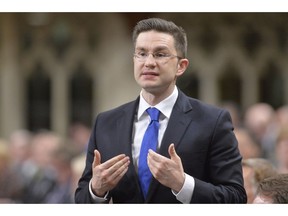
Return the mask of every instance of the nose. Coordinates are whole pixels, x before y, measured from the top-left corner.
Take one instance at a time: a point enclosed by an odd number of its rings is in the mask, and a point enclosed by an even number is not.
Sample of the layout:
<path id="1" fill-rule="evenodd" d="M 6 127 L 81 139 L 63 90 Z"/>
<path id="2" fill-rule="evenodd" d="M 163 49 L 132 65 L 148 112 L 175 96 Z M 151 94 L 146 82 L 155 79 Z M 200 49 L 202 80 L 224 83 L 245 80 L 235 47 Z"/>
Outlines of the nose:
<path id="1" fill-rule="evenodd" d="M 153 65 L 154 67 L 156 65 L 156 61 L 152 53 L 149 53 L 145 61 L 145 66 Z"/>

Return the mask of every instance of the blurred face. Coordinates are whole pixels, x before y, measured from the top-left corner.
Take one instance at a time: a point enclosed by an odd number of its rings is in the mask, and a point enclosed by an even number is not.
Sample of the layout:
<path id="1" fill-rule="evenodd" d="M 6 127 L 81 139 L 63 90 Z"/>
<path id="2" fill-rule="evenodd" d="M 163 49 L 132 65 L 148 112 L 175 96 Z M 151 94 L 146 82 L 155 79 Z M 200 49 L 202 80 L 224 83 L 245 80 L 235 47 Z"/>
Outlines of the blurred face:
<path id="1" fill-rule="evenodd" d="M 247 203 L 252 203 L 255 197 L 256 193 L 256 189 L 254 181 L 254 171 L 251 167 L 247 166 L 243 166 L 242 169 L 243 170 L 244 186 L 246 191 L 247 197 Z"/>
<path id="2" fill-rule="evenodd" d="M 253 203 L 254 204 L 272 204 L 273 202 L 273 200 L 269 197 L 262 195 L 257 195 L 254 200 Z"/>
<path id="3" fill-rule="evenodd" d="M 276 149 L 277 159 L 280 165 L 284 166 L 288 168 L 288 156 L 287 158 L 288 152 L 288 139 L 284 140 L 281 140 L 277 145 Z"/>
<path id="4" fill-rule="evenodd" d="M 174 44 L 174 38 L 170 35 L 165 33 L 161 33 L 154 31 L 149 31 L 147 32 L 140 33 L 136 41 L 135 48 L 135 54 L 139 54 L 137 58 L 134 55 L 134 76 L 136 81 L 142 89 L 144 94 L 146 93 L 150 93 L 154 95 L 169 95 L 173 91 L 176 81 L 177 77 L 183 74 L 188 65 L 188 59 L 181 59 L 177 57 L 177 53 Z M 146 58 L 140 58 L 146 55 Z"/>

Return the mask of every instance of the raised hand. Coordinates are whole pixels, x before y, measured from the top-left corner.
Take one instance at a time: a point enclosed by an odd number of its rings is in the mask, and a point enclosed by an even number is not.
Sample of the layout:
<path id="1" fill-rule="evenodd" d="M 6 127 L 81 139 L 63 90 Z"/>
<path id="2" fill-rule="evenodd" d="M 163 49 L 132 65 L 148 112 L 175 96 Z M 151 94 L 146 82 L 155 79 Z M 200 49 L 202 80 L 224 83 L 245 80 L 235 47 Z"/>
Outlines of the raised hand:
<path id="1" fill-rule="evenodd" d="M 162 184 L 170 188 L 177 193 L 179 192 L 183 185 L 184 184 L 185 176 L 182 164 L 181 159 L 177 154 L 175 150 L 174 144 L 173 143 L 169 146 L 168 150 L 169 156 L 170 154 L 170 159 L 163 156 L 151 150 L 149 150 L 147 161 L 150 170 L 153 176 Z"/>
<path id="2" fill-rule="evenodd" d="M 123 154 L 119 155 L 118 155 L 103 163 L 101 163 L 101 156 L 99 151 L 95 149 L 94 154 L 94 160 L 92 166 L 92 174 L 93 172 L 92 181 L 92 190 L 94 194 L 100 197 L 104 197 L 105 194 L 116 186 L 121 179 L 127 171 L 130 163 L 130 161 L 129 157 Z"/>

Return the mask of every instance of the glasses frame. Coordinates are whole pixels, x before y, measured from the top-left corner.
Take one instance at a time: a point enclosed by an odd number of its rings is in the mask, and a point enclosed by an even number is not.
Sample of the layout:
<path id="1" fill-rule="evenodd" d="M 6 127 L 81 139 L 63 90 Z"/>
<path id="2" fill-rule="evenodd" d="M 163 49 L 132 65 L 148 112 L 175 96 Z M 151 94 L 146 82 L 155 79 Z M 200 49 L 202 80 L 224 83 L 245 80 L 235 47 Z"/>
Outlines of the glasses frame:
<path id="1" fill-rule="evenodd" d="M 153 58 L 156 62 L 158 62 L 163 63 L 168 61 L 171 58 L 178 58 L 179 60 L 183 59 L 183 58 L 177 55 L 175 55 L 167 53 L 157 52 L 153 53 L 149 52 L 145 53 L 147 52 L 140 52 L 138 53 L 134 53 L 133 55 L 139 62 L 143 62 L 147 61 L 147 60 L 151 54 Z M 145 54 L 146 55 L 141 55 L 141 53 Z M 159 56 L 156 55 L 158 54 Z"/>

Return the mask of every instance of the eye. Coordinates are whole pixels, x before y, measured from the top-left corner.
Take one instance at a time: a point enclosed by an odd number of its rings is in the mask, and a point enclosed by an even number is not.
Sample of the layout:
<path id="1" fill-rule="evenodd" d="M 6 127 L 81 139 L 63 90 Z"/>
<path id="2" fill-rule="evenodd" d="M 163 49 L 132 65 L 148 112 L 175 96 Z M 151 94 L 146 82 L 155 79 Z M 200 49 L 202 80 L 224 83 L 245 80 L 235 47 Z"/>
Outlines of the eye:
<path id="1" fill-rule="evenodd" d="M 159 52 L 157 53 L 155 53 L 154 56 L 156 58 L 163 58 L 167 56 L 167 54 Z"/>
<path id="2" fill-rule="evenodd" d="M 142 57 L 146 57 L 148 54 L 145 52 L 138 52 L 137 55 Z"/>

